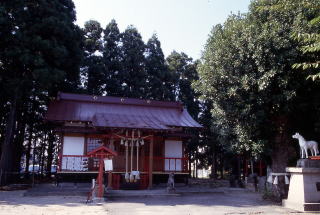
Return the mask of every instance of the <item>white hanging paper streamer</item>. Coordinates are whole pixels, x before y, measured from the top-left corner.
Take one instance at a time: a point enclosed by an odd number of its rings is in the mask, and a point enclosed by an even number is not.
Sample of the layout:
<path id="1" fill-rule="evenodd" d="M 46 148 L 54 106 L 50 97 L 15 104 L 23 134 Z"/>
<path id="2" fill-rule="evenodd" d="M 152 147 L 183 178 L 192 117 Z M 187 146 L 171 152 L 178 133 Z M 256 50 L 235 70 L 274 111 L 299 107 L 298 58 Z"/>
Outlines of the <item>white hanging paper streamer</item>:
<path id="1" fill-rule="evenodd" d="M 140 180 L 140 172 L 138 170 L 137 173 L 135 177 L 136 180 Z"/>
<path id="2" fill-rule="evenodd" d="M 277 185 L 278 183 L 278 176 L 275 176 L 275 178 L 273 182 L 273 184 Z"/>
<path id="3" fill-rule="evenodd" d="M 134 177 L 134 181 L 136 181 L 140 179 L 140 172 L 138 171 L 132 171 L 131 173 Z"/>
<path id="4" fill-rule="evenodd" d="M 130 177 L 130 182 L 134 182 L 134 176 L 131 171 L 130 175 L 129 179 Z"/>
<path id="5" fill-rule="evenodd" d="M 272 177 L 271 173 L 268 177 L 267 182 L 269 183 L 273 183 Z"/>
<path id="6" fill-rule="evenodd" d="M 129 173 L 127 171 L 125 174 L 125 179 L 128 183 L 129 179 Z"/>
<path id="7" fill-rule="evenodd" d="M 285 184 L 289 184 L 289 178 L 286 174 L 285 177 Z"/>

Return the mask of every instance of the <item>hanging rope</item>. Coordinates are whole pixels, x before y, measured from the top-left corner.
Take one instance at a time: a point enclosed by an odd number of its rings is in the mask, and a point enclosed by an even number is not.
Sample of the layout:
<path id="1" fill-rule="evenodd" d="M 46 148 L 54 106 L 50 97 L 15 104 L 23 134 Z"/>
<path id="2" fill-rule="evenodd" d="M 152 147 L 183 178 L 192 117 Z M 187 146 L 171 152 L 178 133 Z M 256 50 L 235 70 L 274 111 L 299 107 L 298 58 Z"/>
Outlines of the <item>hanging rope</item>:
<path id="1" fill-rule="evenodd" d="M 126 136 L 124 137 L 119 135 L 115 135 L 121 138 L 120 144 L 123 145 L 124 143 L 125 147 L 125 153 L 126 167 L 125 178 L 126 182 L 135 182 L 140 179 L 139 164 L 139 149 L 140 143 L 142 147 L 144 144 L 144 139 L 149 137 L 150 135 L 149 136 L 141 137 L 141 133 L 139 129 L 137 132 L 137 138 L 135 138 L 135 130 L 132 130 L 131 137 L 130 139 L 128 135 L 128 130 L 126 130 Z M 133 171 L 133 162 L 134 146 L 138 147 L 137 148 L 136 157 L 137 155 L 136 162 L 136 171 Z M 131 145 L 130 158 L 130 173 L 129 170 L 129 148 Z"/>
<path id="2" fill-rule="evenodd" d="M 137 161 L 136 170 L 139 171 L 139 142 L 138 140 L 136 144 L 137 148 Z"/>
<path id="3" fill-rule="evenodd" d="M 137 148 L 137 166 L 136 170 L 139 171 L 139 148 L 140 140 L 140 136 L 141 134 L 139 129 L 138 131 L 138 139 L 136 144 Z"/>
<path id="4" fill-rule="evenodd" d="M 125 158 L 126 162 L 125 179 L 128 183 L 129 180 L 128 165 L 128 146 L 129 142 L 128 140 L 124 140 L 125 148 L 126 157 Z M 126 136 L 128 135 L 128 131 L 126 131 Z"/>
<path id="5" fill-rule="evenodd" d="M 138 139 L 136 143 L 137 151 L 137 165 L 135 177 L 135 181 L 140 179 L 139 164 L 139 141 Z"/>
<path id="6" fill-rule="evenodd" d="M 133 155 L 134 141 L 134 130 L 132 130 L 132 134 L 131 145 L 131 169 L 130 178 L 130 182 L 133 182 L 134 180 L 134 176 L 132 172 L 133 170 Z"/>

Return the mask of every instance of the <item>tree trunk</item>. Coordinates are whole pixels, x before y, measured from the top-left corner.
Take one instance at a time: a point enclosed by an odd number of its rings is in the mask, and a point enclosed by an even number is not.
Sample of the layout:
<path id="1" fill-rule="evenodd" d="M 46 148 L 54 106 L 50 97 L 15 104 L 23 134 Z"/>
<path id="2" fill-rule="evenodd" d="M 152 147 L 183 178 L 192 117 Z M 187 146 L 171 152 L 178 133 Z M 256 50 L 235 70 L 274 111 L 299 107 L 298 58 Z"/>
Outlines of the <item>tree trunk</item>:
<path id="1" fill-rule="evenodd" d="M 44 153 L 43 154 L 44 150 L 44 146 L 43 143 L 44 145 L 44 141 L 43 138 L 40 144 L 42 145 L 39 147 L 40 152 L 39 153 L 39 168 L 40 176 L 42 176 L 43 170 L 43 163 L 44 157 L 43 159 Z"/>
<path id="2" fill-rule="evenodd" d="M 277 132 L 275 136 L 272 152 L 272 172 L 275 173 L 283 173 L 287 172 L 285 170 L 288 164 L 289 156 L 290 141 L 288 131 L 289 133 L 289 125 L 288 118 L 286 117 L 277 117 L 275 123 L 277 127 Z M 274 193 L 277 198 L 278 201 L 282 201 L 280 200 L 287 197 L 287 191 L 286 186 L 284 181 L 284 177 L 278 177 L 278 184 L 273 186 L 274 188 Z"/>
<path id="3" fill-rule="evenodd" d="M 198 160 L 196 157 L 195 162 L 195 177 L 198 178 Z"/>
<path id="4" fill-rule="evenodd" d="M 51 168 L 53 160 L 54 147 L 54 143 L 55 137 L 52 131 L 49 131 L 48 136 L 48 143 L 47 156 L 47 160 L 46 171 L 48 175 L 49 178 L 51 175 Z"/>
<path id="5" fill-rule="evenodd" d="M 211 173 L 210 177 L 213 179 L 216 179 L 216 168 L 217 170 L 216 165 L 216 154 L 215 150 L 213 150 L 212 159 L 211 169 Z"/>
<path id="6" fill-rule="evenodd" d="M 33 147 L 32 162 L 32 186 L 34 186 L 35 182 L 35 173 L 36 157 L 36 140 L 34 140 L 33 143 Z M 38 173 L 38 170 L 37 171 Z"/>
<path id="7" fill-rule="evenodd" d="M 192 167 L 191 169 L 192 165 L 191 158 L 191 154 L 190 151 L 188 156 L 189 158 L 189 164 L 188 162 L 189 168 L 189 178 L 193 177 L 192 176 L 192 169 L 191 171 Z"/>
<path id="8" fill-rule="evenodd" d="M 13 139 L 15 131 L 17 102 L 17 94 L 15 94 L 13 98 L 11 103 L 10 110 L 7 121 L 6 126 L 5 138 L 2 147 L 2 152 L 0 162 L 0 186 L 6 185 L 6 184 L 10 183 L 11 179 L 11 175 L 13 168 Z"/>
<path id="9" fill-rule="evenodd" d="M 33 133 L 34 126 L 33 128 L 33 123 L 30 123 L 29 126 L 29 133 L 28 131 L 29 135 L 27 144 L 26 157 L 26 164 L 25 171 L 28 175 L 29 173 L 30 159 L 31 155 L 31 151 L 33 136 L 32 137 Z"/>
<path id="10" fill-rule="evenodd" d="M 220 171 L 221 179 L 225 178 L 224 177 L 224 172 L 223 174 L 224 166 L 223 156 L 224 155 L 220 154 Z"/>
<path id="11" fill-rule="evenodd" d="M 22 118 L 22 111 L 20 111 L 19 116 L 18 120 L 17 118 L 18 123 L 14 142 L 13 149 L 14 153 L 13 160 L 14 158 L 13 165 L 13 170 L 17 172 L 20 172 L 21 168 L 21 160 L 23 153 L 24 148 L 23 146 L 25 134 L 25 130 L 26 124 L 24 120 Z"/>

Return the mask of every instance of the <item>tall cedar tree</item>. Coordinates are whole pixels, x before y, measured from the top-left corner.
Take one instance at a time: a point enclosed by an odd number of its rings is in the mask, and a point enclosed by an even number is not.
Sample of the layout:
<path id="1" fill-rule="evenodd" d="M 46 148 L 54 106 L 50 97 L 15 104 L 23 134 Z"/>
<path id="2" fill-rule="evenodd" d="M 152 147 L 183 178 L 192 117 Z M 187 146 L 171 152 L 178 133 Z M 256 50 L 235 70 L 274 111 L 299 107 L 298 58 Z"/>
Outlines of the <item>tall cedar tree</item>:
<path id="1" fill-rule="evenodd" d="M 136 28 L 130 25 L 122 34 L 122 57 L 123 55 L 122 62 L 122 70 L 120 73 L 120 79 L 123 90 L 123 96 L 129 97 L 142 98 L 146 98 L 146 83 L 147 77 L 145 69 L 145 60 L 144 55 L 145 45 L 140 34 Z"/>
<path id="2" fill-rule="evenodd" d="M 165 58 L 163 52 L 161 48 L 161 44 L 156 35 L 154 34 L 148 41 L 146 45 L 146 52 L 145 56 L 147 77 L 147 98 L 159 100 L 171 100 L 171 101 L 175 100 L 174 89 L 175 85 L 174 84 L 174 80 L 172 76 L 166 63 Z"/>
<path id="3" fill-rule="evenodd" d="M 32 1 L 26 0 L 22 1 L 18 0 L 4 0 L 0 2 L 0 24 L 1 28 L 0 41 L 1 83 L 9 105 L 5 124 L 6 128 L 5 135 L 2 145 L 0 165 L 0 185 L 7 184 L 10 180 L 10 174 L 13 170 L 13 153 L 14 135 L 20 122 L 21 113 L 19 113 L 24 100 L 32 88 L 36 91 L 47 91 L 46 95 L 55 95 L 58 89 L 71 91 L 76 89 L 79 85 L 79 64 L 81 60 L 81 34 L 79 28 L 74 25 L 75 15 L 74 4 L 69 0 L 62 1 L 54 0 L 40 0 Z"/>
<path id="4" fill-rule="evenodd" d="M 84 31 L 84 64 L 82 70 L 84 76 L 86 76 L 86 87 L 87 93 L 97 95 L 102 95 L 104 88 L 103 86 L 105 81 L 105 72 L 102 55 L 103 43 L 102 38 L 102 33 L 103 29 L 101 28 L 100 23 L 94 20 L 90 20 L 85 23 L 83 31 Z"/>
<path id="5" fill-rule="evenodd" d="M 123 82 L 121 75 L 122 69 L 122 60 L 123 58 L 120 45 L 121 39 L 121 35 L 115 20 L 112 20 L 106 27 L 104 31 L 104 39 L 103 58 L 103 62 L 105 66 L 105 90 L 107 95 L 116 96 L 123 96 L 122 87 L 121 85 Z"/>
<path id="6" fill-rule="evenodd" d="M 194 119 L 198 119 L 198 115 L 200 111 L 199 103 L 197 99 L 197 95 L 192 87 L 192 82 L 198 80 L 198 76 L 196 68 L 197 66 L 197 62 L 193 62 L 192 58 L 188 57 L 185 53 L 180 53 L 173 51 L 167 58 L 167 60 L 171 74 L 174 78 L 174 81 L 176 86 L 176 90 L 175 95 L 179 101 L 183 102 L 186 107 L 191 115 Z"/>

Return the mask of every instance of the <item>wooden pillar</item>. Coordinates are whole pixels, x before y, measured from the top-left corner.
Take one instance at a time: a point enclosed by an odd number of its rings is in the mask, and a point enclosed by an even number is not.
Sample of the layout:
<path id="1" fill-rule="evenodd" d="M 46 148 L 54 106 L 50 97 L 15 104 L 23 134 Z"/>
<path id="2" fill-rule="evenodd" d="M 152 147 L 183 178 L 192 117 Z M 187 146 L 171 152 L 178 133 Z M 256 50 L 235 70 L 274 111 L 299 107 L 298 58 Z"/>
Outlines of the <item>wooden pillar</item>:
<path id="1" fill-rule="evenodd" d="M 151 189 L 152 188 L 153 180 L 153 150 L 154 140 L 154 136 L 152 136 L 150 140 L 149 153 L 149 182 L 148 189 Z"/>
<path id="2" fill-rule="evenodd" d="M 112 171 L 108 171 L 108 180 L 107 189 L 112 189 Z"/>
<path id="3" fill-rule="evenodd" d="M 103 182 L 104 166 L 103 158 L 100 158 L 99 165 L 99 170 L 97 179 L 98 189 L 98 195 L 96 195 L 100 198 L 104 197 L 103 196 L 104 191 Z"/>
<path id="4" fill-rule="evenodd" d="M 87 155 L 88 152 L 87 151 L 88 135 L 86 133 L 84 137 L 85 138 L 84 141 L 84 155 Z"/>
<path id="5" fill-rule="evenodd" d="M 63 156 L 62 158 L 63 153 L 64 141 L 64 133 L 61 133 L 60 136 L 60 147 L 58 149 L 58 160 L 59 164 L 58 167 L 59 171 L 62 171 L 62 162 Z"/>

